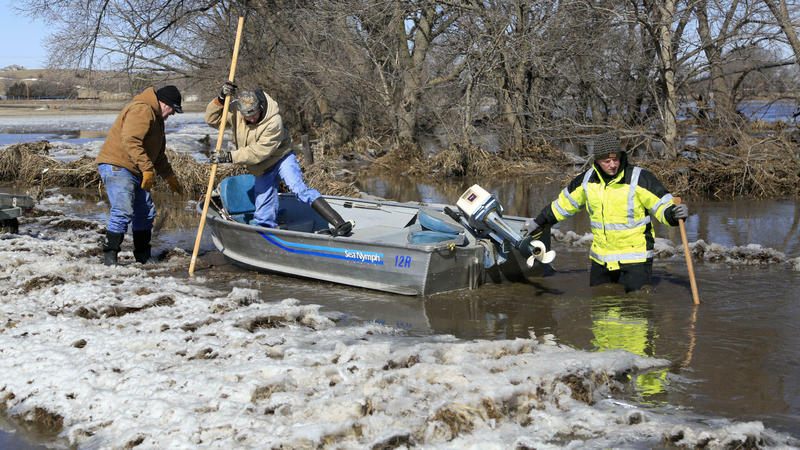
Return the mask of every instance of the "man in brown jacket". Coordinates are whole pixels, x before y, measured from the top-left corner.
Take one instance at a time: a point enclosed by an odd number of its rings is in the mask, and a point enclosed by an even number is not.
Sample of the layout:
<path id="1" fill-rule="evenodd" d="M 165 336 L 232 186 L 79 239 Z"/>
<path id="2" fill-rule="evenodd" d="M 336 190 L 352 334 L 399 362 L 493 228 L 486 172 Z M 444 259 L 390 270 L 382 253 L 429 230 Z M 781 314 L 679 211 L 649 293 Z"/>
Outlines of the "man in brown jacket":
<path id="1" fill-rule="evenodd" d="M 165 119 L 175 113 L 182 113 L 180 91 L 174 86 L 166 86 L 156 91 L 152 86 L 136 96 L 119 114 L 112 126 L 96 160 L 100 174 L 108 195 L 110 206 L 110 215 L 107 225 L 106 240 L 103 247 L 105 265 L 117 265 L 117 255 L 129 225 L 132 225 L 135 258 L 138 263 L 145 263 L 151 259 L 150 245 L 153 223 L 156 213 L 150 190 L 154 181 L 154 172 L 165 179 L 173 192 L 180 194 L 184 191 L 175 175 L 165 153 Z"/>

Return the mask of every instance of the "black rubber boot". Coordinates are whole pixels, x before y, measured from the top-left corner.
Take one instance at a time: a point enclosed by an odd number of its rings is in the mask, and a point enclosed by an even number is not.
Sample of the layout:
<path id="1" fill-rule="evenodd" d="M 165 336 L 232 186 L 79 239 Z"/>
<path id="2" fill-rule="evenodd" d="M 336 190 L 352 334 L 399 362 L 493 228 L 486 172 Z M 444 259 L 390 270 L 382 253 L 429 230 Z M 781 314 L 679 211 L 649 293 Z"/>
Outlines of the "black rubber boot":
<path id="1" fill-rule="evenodd" d="M 133 235 L 134 249 L 133 253 L 136 261 L 143 264 L 153 261 L 151 257 L 151 248 L 150 244 L 151 238 L 151 230 L 140 230 L 138 231 L 133 231 Z"/>
<path id="2" fill-rule="evenodd" d="M 354 225 L 354 221 L 345 221 L 330 205 L 324 198 L 320 197 L 313 201 L 311 205 L 314 210 L 328 222 L 333 226 L 332 234 L 335 236 L 344 236 L 350 234 Z"/>
<path id="3" fill-rule="evenodd" d="M 106 231 L 106 240 L 103 246 L 104 260 L 105 266 L 118 265 L 118 253 L 125 234 Z"/>

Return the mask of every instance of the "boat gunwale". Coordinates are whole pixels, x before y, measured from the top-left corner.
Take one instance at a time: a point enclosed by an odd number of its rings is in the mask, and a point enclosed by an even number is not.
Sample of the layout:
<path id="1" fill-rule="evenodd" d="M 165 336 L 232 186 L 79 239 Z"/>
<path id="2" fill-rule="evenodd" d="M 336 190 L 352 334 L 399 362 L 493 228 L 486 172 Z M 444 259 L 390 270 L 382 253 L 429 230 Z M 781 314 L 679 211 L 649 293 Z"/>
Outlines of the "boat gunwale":
<path id="1" fill-rule="evenodd" d="M 331 235 L 312 232 L 300 231 L 277 228 L 270 228 L 247 224 L 224 218 L 215 206 L 213 210 L 210 206 L 207 219 L 213 219 L 216 225 L 240 229 L 252 233 L 268 232 L 272 234 L 305 238 L 316 241 L 348 243 L 371 246 L 378 246 L 391 248 L 412 249 L 424 252 L 433 252 L 444 249 L 449 249 L 453 241 L 449 240 L 432 243 L 411 243 L 379 242 L 347 236 L 339 236 L 335 237 Z M 414 205 L 388 201 L 382 201 L 355 199 L 350 197 L 324 196 L 324 198 L 348 201 L 356 200 L 379 205 L 396 206 L 413 210 L 418 210 L 427 206 L 432 207 L 443 207 L 449 205 L 439 204 Z M 465 234 L 468 240 L 468 244 L 457 247 L 465 249 L 473 249 L 481 246 L 476 238 L 465 228 Z M 196 209 L 202 214 L 199 202 Z M 283 196 L 292 196 L 292 194 L 279 194 Z M 404 228 L 398 228 L 399 232 Z"/>

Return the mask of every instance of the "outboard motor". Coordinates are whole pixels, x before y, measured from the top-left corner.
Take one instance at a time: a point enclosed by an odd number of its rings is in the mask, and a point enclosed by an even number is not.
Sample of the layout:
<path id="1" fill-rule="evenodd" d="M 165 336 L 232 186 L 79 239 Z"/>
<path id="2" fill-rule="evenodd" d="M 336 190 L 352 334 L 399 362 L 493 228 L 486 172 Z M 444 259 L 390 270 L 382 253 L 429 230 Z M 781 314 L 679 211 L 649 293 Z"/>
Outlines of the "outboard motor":
<path id="1" fill-rule="evenodd" d="M 476 184 L 471 187 L 461 195 L 456 205 L 463 214 L 469 227 L 479 234 L 488 236 L 499 245 L 503 253 L 508 253 L 510 245 L 517 249 L 521 255 L 527 257 L 527 265 L 532 268 L 536 259 L 544 264 L 548 264 L 554 260 L 556 253 L 552 250 L 548 251 L 544 243 L 538 240 L 534 240 L 530 237 L 523 238 L 518 232 L 511 228 L 507 222 L 502 219 L 502 207 L 494 196 Z"/>

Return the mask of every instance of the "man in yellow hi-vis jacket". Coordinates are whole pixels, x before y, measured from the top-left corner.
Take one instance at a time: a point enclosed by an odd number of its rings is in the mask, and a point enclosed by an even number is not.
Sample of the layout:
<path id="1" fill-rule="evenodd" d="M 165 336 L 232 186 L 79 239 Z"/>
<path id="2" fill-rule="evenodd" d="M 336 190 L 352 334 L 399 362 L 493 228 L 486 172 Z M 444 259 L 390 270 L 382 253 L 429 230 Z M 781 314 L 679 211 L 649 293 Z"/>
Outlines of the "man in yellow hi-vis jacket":
<path id="1" fill-rule="evenodd" d="M 688 207 L 684 204 L 675 205 L 672 196 L 652 173 L 628 163 L 626 152 L 620 147 L 618 139 L 610 134 L 602 134 L 595 139 L 592 153 L 594 161 L 590 169 L 574 178 L 552 203 L 544 207 L 537 217 L 528 221 L 525 226 L 528 235 L 538 236 L 546 226 L 551 226 L 578 212 L 581 208 L 587 207 L 593 239 L 589 254 L 591 260 L 590 285 L 594 286 L 606 283 L 623 283 L 627 292 L 638 290 L 651 283 L 653 251 L 655 236 L 651 216 L 667 225 L 678 226 L 678 219 L 687 219 Z"/>

